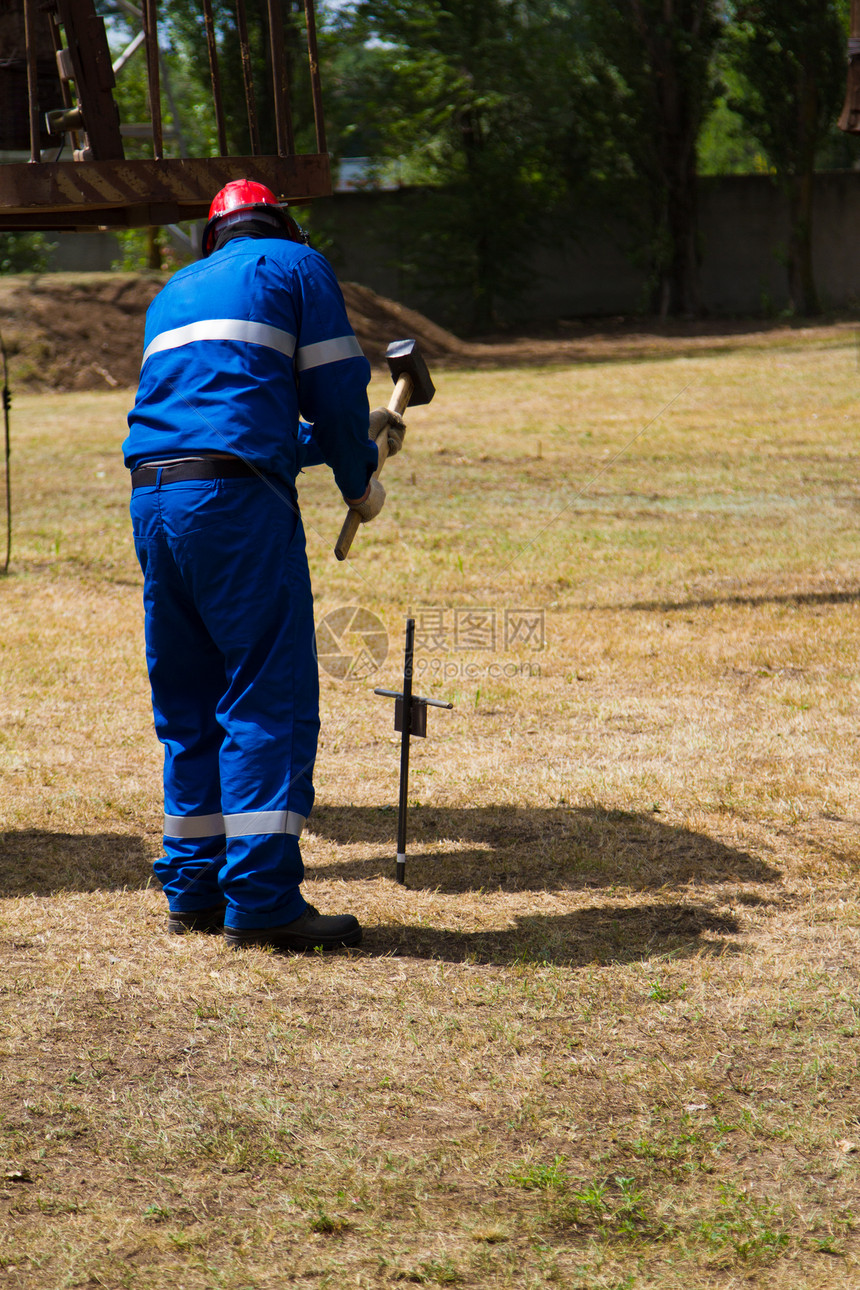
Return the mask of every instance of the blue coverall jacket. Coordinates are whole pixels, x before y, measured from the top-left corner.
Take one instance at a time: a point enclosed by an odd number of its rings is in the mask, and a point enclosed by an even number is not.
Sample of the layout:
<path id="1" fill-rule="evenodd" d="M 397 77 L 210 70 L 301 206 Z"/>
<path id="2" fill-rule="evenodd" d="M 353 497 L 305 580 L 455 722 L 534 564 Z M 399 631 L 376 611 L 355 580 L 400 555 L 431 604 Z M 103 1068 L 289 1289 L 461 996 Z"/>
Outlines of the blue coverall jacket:
<path id="1" fill-rule="evenodd" d="M 349 324 L 339 287 L 324 257 L 284 238 L 234 238 L 211 256 L 176 273 L 147 311 L 142 372 L 123 453 L 128 467 L 212 454 L 231 454 L 257 469 L 253 477 L 164 482 L 133 488 L 131 507 L 136 551 L 144 574 L 146 648 L 156 729 L 164 748 L 164 856 L 154 865 L 173 911 L 194 912 L 227 901 L 226 925 L 253 929 L 285 924 L 304 913 L 299 835 L 313 803 L 312 775 L 319 727 L 317 670 L 314 650 L 312 596 L 294 479 L 303 465 L 327 463 L 345 497 L 361 497 L 377 462 L 376 446 L 368 437 L 367 364 Z"/>

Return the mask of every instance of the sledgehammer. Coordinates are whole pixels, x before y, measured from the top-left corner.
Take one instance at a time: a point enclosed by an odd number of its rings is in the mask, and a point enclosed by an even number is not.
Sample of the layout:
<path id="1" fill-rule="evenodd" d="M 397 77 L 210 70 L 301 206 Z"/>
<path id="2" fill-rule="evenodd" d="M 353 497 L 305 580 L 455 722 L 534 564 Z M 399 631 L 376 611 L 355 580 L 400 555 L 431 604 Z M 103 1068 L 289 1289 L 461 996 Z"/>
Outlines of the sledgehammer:
<path id="1" fill-rule="evenodd" d="M 435 395 L 435 389 L 425 362 L 415 339 L 405 339 L 392 342 L 387 348 L 386 357 L 395 387 L 387 408 L 402 415 L 407 406 L 416 406 L 429 403 Z M 349 508 L 333 552 L 341 562 L 346 558 L 361 522 L 357 513 Z M 387 438 L 383 438 L 383 442 L 378 445 L 379 463 L 373 476 L 378 477 L 387 456 Z"/>

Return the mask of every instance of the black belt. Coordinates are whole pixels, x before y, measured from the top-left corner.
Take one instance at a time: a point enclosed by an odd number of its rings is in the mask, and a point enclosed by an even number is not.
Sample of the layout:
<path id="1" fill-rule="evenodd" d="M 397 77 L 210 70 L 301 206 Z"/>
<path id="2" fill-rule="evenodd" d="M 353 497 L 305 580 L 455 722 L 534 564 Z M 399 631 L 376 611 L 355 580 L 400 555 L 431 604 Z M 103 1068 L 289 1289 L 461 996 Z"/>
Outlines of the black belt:
<path id="1" fill-rule="evenodd" d="M 192 459 L 162 465 L 154 464 L 141 465 L 131 472 L 132 489 L 144 486 L 152 486 L 160 482 L 164 484 L 176 482 L 198 480 L 212 480 L 242 477 L 259 476 L 262 472 L 240 459 L 226 457 Z"/>

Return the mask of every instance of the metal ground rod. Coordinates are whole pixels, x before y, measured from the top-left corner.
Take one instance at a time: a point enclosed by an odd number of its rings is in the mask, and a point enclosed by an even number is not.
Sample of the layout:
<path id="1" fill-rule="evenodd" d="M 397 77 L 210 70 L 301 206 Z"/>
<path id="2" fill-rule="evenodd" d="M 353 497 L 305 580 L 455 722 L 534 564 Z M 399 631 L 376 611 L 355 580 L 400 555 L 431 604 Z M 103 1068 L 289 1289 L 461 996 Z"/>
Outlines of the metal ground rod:
<path id="1" fill-rule="evenodd" d="M 451 702 L 412 695 L 414 653 L 415 619 L 408 618 L 406 622 L 403 687 L 401 692 L 380 688 L 373 690 L 376 695 L 395 699 L 395 729 L 401 733 L 401 747 L 396 866 L 396 881 L 401 884 L 405 883 L 406 843 L 407 833 L 409 756 L 411 736 L 426 737 L 426 711 L 428 706 L 449 709 L 454 708 Z"/>
<path id="2" fill-rule="evenodd" d="M 401 884 L 405 883 L 406 836 L 408 801 L 408 783 L 410 740 L 412 725 L 412 692 L 415 619 L 407 618 L 406 629 L 402 701 L 403 705 L 401 741 L 400 778 L 396 866 L 396 881 Z"/>

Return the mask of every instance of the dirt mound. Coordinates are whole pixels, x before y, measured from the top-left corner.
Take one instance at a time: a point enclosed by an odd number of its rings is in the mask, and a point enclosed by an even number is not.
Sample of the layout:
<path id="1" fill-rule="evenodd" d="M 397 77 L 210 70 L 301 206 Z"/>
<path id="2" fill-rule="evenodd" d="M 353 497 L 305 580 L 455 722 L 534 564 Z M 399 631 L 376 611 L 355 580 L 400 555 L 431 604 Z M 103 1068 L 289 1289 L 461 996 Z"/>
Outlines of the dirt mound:
<path id="1" fill-rule="evenodd" d="M 160 279 L 135 275 L 93 274 L 0 278 L 0 324 L 9 357 L 12 381 L 37 390 L 82 390 L 135 385 L 139 374 L 145 309 L 162 284 Z"/>
<path id="2" fill-rule="evenodd" d="M 351 322 L 366 355 L 372 363 L 383 363 L 387 346 L 392 340 L 408 337 L 419 341 L 424 355 L 427 359 L 441 359 L 463 353 L 464 345 L 454 334 L 438 326 L 422 314 L 376 293 L 366 287 L 353 283 L 343 283 L 344 298 Z"/>
<path id="3" fill-rule="evenodd" d="M 0 327 L 10 361 L 12 382 L 36 390 L 81 390 L 136 386 L 139 371 L 146 308 L 166 280 L 158 275 L 102 274 L 58 274 L 41 276 L 0 278 Z M 405 336 L 417 338 L 429 359 L 455 354 L 462 347 L 457 338 L 422 315 L 357 284 L 342 284 L 350 318 L 363 349 L 372 363 L 381 363 L 390 340 Z"/>
<path id="4" fill-rule="evenodd" d="M 417 339 L 432 369 L 462 367 L 495 369 L 514 366 L 639 361 L 671 354 L 691 357 L 750 346 L 764 348 L 793 342 L 797 328 L 780 321 L 729 319 L 676 320 L 663 323 L 642 318 L 563 320 L 534 335 L 492 335 L 466 343 L 419 313 L 356 283 L 342 283 L 348 312 L 361 345 L 372 363 L 382 365 L 386 346 L 394 339 L 409 337 Z M 153 274 L 63 274 L 36 276 L 0 276 L 0 329 L 9 355 L 12 385 L 43 392 L 136 386 L 138 378 L 146 308 L 167 277 Z M 846 320 L 816 330 L 819 335 L 840 334 L 857 323 Z"/>

